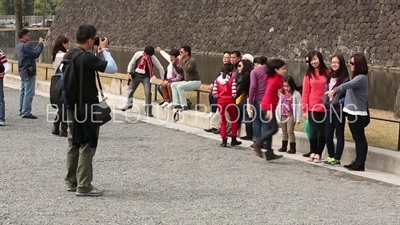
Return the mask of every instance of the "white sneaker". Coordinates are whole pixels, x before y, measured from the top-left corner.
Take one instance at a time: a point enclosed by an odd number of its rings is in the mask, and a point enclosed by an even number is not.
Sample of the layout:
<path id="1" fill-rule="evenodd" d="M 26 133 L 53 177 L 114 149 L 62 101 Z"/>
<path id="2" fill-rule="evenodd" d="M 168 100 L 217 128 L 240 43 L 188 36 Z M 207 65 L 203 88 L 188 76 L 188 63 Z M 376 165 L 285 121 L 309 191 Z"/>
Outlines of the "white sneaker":
<path id="1" fill-rule="evenodd" d="M 163 108 L 169 105 L 171 103 L 165 102 L 160 106 Z"/>
<path id="2" fill-rule="evenodd" d="M 169 109 L 173 108 L 173 104 L 172 103 L 168 103 L 168 105 L 166 107 Z"/>
<path id="3" fill-rule="evenodd" d="M 0 122 L 0 126 L 5 126 L 5 122 L 1 121 Z"/>
<path id="4" fill-rule="evenodd" d="M 215 113 L 211 112 L 208 114 L 208 118 L 210 118 L 210 119 L 214 117 Z"/>

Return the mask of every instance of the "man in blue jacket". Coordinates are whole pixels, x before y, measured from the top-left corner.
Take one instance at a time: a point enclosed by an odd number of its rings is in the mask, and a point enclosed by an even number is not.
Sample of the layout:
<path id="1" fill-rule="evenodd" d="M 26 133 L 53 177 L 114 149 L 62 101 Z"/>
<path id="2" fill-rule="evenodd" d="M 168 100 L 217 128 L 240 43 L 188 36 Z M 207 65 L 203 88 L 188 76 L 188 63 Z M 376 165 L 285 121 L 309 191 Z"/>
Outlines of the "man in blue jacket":
<path id="1" fill-rule="evenodd" d="M 35 92 L 36 76 L 36 64 L 35 59 L 39 57 L 43 50 L 43 39 L 39 37 L 39 43 L 35 48 L 31 47 L 28 43 L 30 40 L 30 31 L 26 29 L 23 29 L 18 32 L 18 36 L 20 40 L 16 47 L 16 52 L 18 60 L 18 67 L 21 79 L 20 102 L 20 106 L 19 113 L 22 118 L 35 119 L 38 118 L 31 113 L 32 109 L 32 103 Z"/>

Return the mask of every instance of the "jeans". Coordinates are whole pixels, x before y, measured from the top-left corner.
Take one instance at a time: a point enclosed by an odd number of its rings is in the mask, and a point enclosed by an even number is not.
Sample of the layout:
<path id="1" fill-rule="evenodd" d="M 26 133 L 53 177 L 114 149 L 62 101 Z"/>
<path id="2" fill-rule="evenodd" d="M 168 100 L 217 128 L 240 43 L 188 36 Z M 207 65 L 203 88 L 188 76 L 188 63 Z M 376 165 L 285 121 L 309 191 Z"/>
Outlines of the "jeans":
<path id="1" fill-rule="evenodd" d="M 267 122 L 265 118 L 265 112 L 262 111 L 259 102 L 254 102 L 253 123 L 253 139 L 255 140 L 261 137 L 261 134 L 266 133 L 268 128 L 268 126 Z"/>
<path id="2" fill-rule="evenodd" d="M 161 84 L 158 84 L 157 86 L 157 90 L 158 92 L 161 96 L 163 98 L 162 88 Z"/>
<path id="3" fill-rule="evenodd" d="M 268 127 L 267 131 L 264 133 L 262 135 L 259 139 L 260 142 L 262 143 L 266 142 L 265 147 L 268 150 L 272 150 L 272 138 L 278 131 L 278 126 L 276 118 L 275 112 L 273 112 L 272 118 L 267 120 L 266 118 L 265 120 L 267 121 Z M 263 109 L 263 113 L 264 117 L 265 118 L 266 113 Z"/>
<path id="4" fill-rule="evenodd" d="M 173 104 L 173 105 L 177 106 L 178 105 L 183 106 L 187 106 L 186 90 L 187 91 L 192 91 L 197 90 L 199 89 L 201 85 L 201 81 L 199 80 L 195 80 L 193 81 L 184 81 L 176 82 L 172 83 L 171 88 L 172 88 L 172 92 L 173 98 L 172 96 Z"/>
<path id="5" fill-rule="evenodd" d="M 325 127 L 326 113 L 324 112 L 317 112 L 309 111 L 308 114 L 308 118 L 310 129 L 310 147 L 311 153 L 322 155 L 322 153 L 325 147 L 326 142 L 325 139 Z M 320 134 L 319 138 L 318 139 L 318 134 Z"/>
<path id="6" fill-rule="evenodd" d="M 145 96 L 145 102 L 146 106 L 150 106 L 151 104 L 151 90 L 150 77 L 146 76 L 147 77 L 134 77 L 134 78 L 130 83 L 128 89 L 128 106 L 131 106 L 133 102 L 133 99 L 132 99 L 135 92 L 140 83 L 144 86 Z"/>
<path id="7" fill-rule="evenodd" d="M 20 101 L 20 107 L 19 111 L 20 115 L 24 116 L 26 115 L 30 115 L 32 110 L 32 103 L 35 92 L 36 76 L 32 76 L 21 79 Z"/>
<path id="8" fill-rule="evenodd" d="M 217 99 L 213 96 L 211 92 L 209 94 L 209 103 L 211 108 L 211 112 L 214 113 L 216 113 L 217 109 Z"/>
<path id="9" fill-rule="evenodd" d="M 4 80 L 2 79 L 0 79 L 0 122 L 5 122 L 5 109 L 4 92 Z"/>
<path id="10" fill-rule="evenodd" d="M 347 113 L 347 117 L 349 126 L 354 142 L 355 142 L 356 156 L 355 162 L 359 165 L 365 165 L 368 149 L 368 145 L 365 134 L 365 126 L 364 128 L 365 123 L 364 120 L 365 116 L 356 116 L 348 114 Z"/>
<path id="11" fill-rule="evenodd" d="M 345 120 L 344 113 L 340 110 L 337 111 L 339 112 L 333 112 L 331 111 L 327 112 L 328 119 L 327 117 L 325 125 L 325 131 L 326 145 L 329 157 L 334 158 L 337 160 L 340 160 L 343 153 L 345 142 L 344 132 L 345 128 Z M 336 150 L 335 152 L 334 140 L 333 142 L 334 132 L 336 135 L 337 142 L 336 146 Z"/>

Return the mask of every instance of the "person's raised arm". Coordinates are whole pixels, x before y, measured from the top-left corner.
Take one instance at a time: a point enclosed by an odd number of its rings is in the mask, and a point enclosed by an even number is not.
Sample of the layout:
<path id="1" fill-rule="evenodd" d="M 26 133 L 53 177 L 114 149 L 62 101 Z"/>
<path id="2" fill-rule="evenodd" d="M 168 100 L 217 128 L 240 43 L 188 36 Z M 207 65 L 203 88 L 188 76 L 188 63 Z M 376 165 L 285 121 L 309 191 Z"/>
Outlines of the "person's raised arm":
<path id="1" fill-rule="evenodd" d="M 43 48 L 43 43 L 41 42 L 39 42 L 35 49 L 28 44 L 24 44 L 23 46 L 24 52 L 25 55 L 35 59 L 39 57 L 42 52 Z"/>
<path id="2" fill-rule="evenodd" d="M 154 65 L 159 71 L 161 79 L 162 78 L 163 78 L 165 71 L 163 67 L 157 57 L 153 55 L 151 58 Z"/>

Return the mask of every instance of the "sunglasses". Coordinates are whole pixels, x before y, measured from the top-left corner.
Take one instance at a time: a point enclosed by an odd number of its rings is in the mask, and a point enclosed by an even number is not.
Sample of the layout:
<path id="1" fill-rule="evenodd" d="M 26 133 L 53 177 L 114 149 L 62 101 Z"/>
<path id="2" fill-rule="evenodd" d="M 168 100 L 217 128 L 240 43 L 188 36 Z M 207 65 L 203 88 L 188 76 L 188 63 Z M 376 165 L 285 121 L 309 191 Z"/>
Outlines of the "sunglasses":
<path id="1" fill-rule="evenodd" d="M 309 61 L 307 60 L 305 60 L 305 63 L 309 63 Z"/>
<path id="2" fill-rule="evenodd" d="M 243 66 L 239 65 L 236 67 L 240 68 Z"/>
<path id="3" fill-rule="evenodd" d="M 352 66 L 354 66 L 354 62 L 352 62 L 348 63 Z"/>

